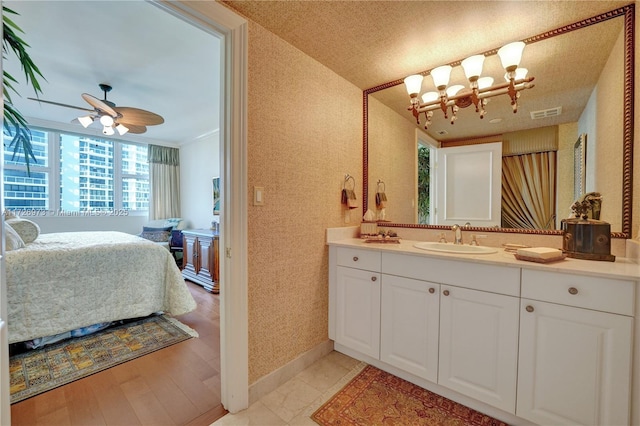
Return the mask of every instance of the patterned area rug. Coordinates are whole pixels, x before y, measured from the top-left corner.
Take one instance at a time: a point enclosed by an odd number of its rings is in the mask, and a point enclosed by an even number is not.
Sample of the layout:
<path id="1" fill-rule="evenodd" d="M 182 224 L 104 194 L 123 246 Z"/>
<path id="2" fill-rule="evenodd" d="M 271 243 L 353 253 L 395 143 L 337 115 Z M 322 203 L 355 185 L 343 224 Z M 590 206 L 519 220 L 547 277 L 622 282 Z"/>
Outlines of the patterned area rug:
<path id="1" fill-rule="evenodd" d="M 155 351 L 197 336 L 196 332 L 173 318 L 157 315 L 111 327 L 91 335 L 70 339 L 38 349 L 18 354 L 10 357 L 10 383 L 11 403 L 15 403 L 33 396 Z"/>
<path id="2" fill-rule="evenodd" d="M 502 422 L 431 392 L 372 366 L 368 365 L 341 390 L 312 414 L 311 419 L 322 426 L 337 425 L 343 426 L 364 425 L 370 426 L 383 425 L 475 426 L 507 426 Z"/>

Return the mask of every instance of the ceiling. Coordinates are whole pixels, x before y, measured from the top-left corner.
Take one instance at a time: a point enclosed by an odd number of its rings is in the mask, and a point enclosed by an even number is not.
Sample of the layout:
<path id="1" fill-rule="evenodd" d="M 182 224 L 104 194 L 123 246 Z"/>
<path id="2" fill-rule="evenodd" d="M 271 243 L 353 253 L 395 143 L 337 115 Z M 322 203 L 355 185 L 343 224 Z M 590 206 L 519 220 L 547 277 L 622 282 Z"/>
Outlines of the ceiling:
<path id="1" fill-rule="evenodd" d="M 117 105 L 146 109 L 165 117 L 165 124 L 149 127 L 144 135 L 128 135 L 128 139 L 179 145 L 218 130 L 220 47 L 216 37 L 184 22 L 154 5 L 141 0 L 119 1 L 7 1 L 3 3 L 21 14 L 14 19 L 25 31 L 24 39 L 30 44 L 30 54 L 45 76 L 41 99 L 87 108 L 80 95 L 85 92 L 102 99 L 98 83 L 107 83 L 114 87 L 107 97 Z M 484 51 L 624 5 L 630 1 L 293 1 L 243 0 L 223 2 L 287 41 L 363 90 Z M 24 87 L 19 90 L 23 98 L 14 97 L 15 104 L 33 124 L 57 122 L 76 130 L 80 124 L 68 124 L 82 112 L 73 109 L 38 103 L 25 98 L 34 96 L 31 89 Z M 16 59 L 10 57 L 2 64 L 12 75 L 21 76 Z M 541 71 L 530 68 L 538 86 L 542 83 L 538 76 Z M 529 99 L 535 88 L 523 94 L 522 103 Z M 570 62 L 572 58 L 562 56 L 561 61 Z M 94 124 L 96 134 L 101 135 L 99 127 Z M 575 49 L 574 56 L 585 53 Z M 403 103 L 409 101 L 405 92 Z"/>
<path id="2" fill-rule="evenodd" d="M 145 133 L 140 135 L 126 134 L 125 139 L 142 142 L 179 145 L 210 134 L 218 129 L 220 96 L 220 43 L 217 37 L 185 22 L 153 4 L 139 0 L 124 1 L 3 1 L 4 5 L 20 14 L 12 18 L 24 32 L 23 38 L 30 46 L 28 52 L 46 80 L 41 80 L 42 92 L 40 99 L 86 108 L 92 108 L 80 97 L 83 92 L 101 99 L 105 97 L 97 84 L 106 83 L 113 87 L 106 97 L 118 106 L 140 108 L 161 115 L 166 122 L 156 126 L 149 126 Z M 85 130 L 80 124 L 70 124 L 71 120 L 87 113 L 76 109 L 40 103 L 26 98 L 35 96 L 33 90 L 24 84 L 23 74 L 14 55 L 3 61 L 3 68 L 20 81 L 19 96 L 12 95 L 14 103 L 31 124 L 45 126 L 49 123 L 61 123 L 62 130 L 89 132 L 102 136 L 100 125 L 95 123 Z"/>
<path id="3" fill-rule="evenodd" d="M 360 88 L 364 90 L 476 54 L 497 48 L 509 42 L 523 39 L 629 4 L 632 0 L 622 1 L 272 1 L 222 0 L 225 4 L 279 36 Z M 522 64 L 535 79 L 535 87 L 521 94 L 518 115 L 513 115 L 508 99 L 491 99 L 483 125 L 493 118 L 509 118 L 484 131 L 484 135 L 495 134 L 543 125 L 539 120 L 533 124 L 529 112 L 563 106 L 562 116 L 545 121 L 544 126 L 576 121 L 583 109 L 622 26 L 622 17 L 615 25 L 591 27 L 588 36 L 586 31 L 575 32 L 568 37 L 559 37 L 525 47 Z M 476 114 L 469 108 L 458 113 L 459 118 L 454 127 L 437 110 L 429 133 L 440 141 L 476 136 L 478 117 L 464 121 L 461 116 Z M 406 108 L 410 103 L 403 84 L 373 95 L 378 99 L 415 122 Z M 493 76 L 497 81 L 504 73 L 495 56 L 492 63 L 487 57 L 483 74 Z M 452 75 L 451 84 L 467 81 L 458 66 Z M 423 83 L 423 91 L 427 91 L 432 79 L 428 76 Z M 569 69 L 566 64 L 577 63 L 576 69 Z M 454 79 L 457 71 L 459 79 Z"/>

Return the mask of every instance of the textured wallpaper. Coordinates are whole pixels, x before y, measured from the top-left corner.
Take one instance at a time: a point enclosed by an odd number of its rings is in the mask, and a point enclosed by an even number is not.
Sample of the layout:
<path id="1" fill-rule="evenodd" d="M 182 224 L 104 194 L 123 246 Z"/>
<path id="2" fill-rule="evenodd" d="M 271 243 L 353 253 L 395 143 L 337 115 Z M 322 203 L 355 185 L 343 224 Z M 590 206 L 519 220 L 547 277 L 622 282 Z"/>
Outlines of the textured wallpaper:
<path id="1" fill-rule="evenodd" d="M 326 227 L 345 226 L 345 211 L 339 200 L 345 173 L 355 176 L 357 200 L 362 204 L 362 91 L 317 62 L 258 25 L 250 21 L 249 38 L 248 190 L 252 201 L 254 185 L 264 187 L 265 206 L 250 205 L 248 213 L 249 383 L 284 365 L 328 338 L 328 252 L 325 242 Z M 362 209 L 355 209 L 351 215 L 352 225 L 360 222 Z"/>
<path id="2" fill-rule="evenodd" d="M 385 194 L 387 195 L 386 219 L 398 223 L 417 223 L 417 200 L 417 159 L 416 126 L 407 117 L 402 117 L 370 95 L 368 104 L 369 120 L 369 147 L 368 156 L 369 174 L 368 195 L 369 199 L 368 208 L 376 213 L 375 197 L 378 180 L 384 181 Z"/>

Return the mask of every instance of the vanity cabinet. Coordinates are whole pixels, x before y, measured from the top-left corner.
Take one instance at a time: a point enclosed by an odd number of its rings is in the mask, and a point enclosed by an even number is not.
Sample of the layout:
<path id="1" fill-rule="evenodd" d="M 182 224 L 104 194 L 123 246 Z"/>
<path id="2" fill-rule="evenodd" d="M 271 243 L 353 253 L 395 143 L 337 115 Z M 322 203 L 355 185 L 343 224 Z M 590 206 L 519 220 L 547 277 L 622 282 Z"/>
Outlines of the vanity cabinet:
<path id="1" fill-rule="evenodd" d="M 437 383 L 438 375 L 438 349 L 440 306 L 440 285 L 435 283 L 427 282 L 390 275 L 382 275 L 381 327 L 381 341 L 380 360 L 417 376 Z"/>
<path id="2" fill-rule="evenodd" d="M 638 419 L 638 404 L 633 402 L 638 388 L 638 374 L 634 369 L 634 335 L 638 341 L 640 321 L 634 314 L 640 301 L 634 267 L 628 280 L 578 274 L 555 264 L 551 267 L 506 262 L 504 257 L 496 258 L 495 263 L 449 257 L 423 256 L 389 247 L 380 249 L 343 246 L 329 246 L 329 337 L 335 341 L 336 349 L 464 404 L 489 413 L 495 406 L 494 416 L 513 414 L 511 422 L 526 421 L 542 425 L 634 425 L 631 415 Z M 484 408 L 472 405 L 485 403 Z"/>
<path id="3" fill-rule="evenodd" d="M 451 389 L 511 413 L 515 413 L 516 399 L 519 298 L 457 287 L 443 285 L 441 289 L 440 312 L 440 341 L 438 377 L 438 383 Z"/>
<path id="4" fill-rule="evenodd" d="M 612 280 L 539 271 L 523 270 L 520 331 L 517 416 L 539 424 L 570 425 L 629 425 L 632 338 L 634 285 L 632 281 Z"/>
<path id="5" fill-rule="evenodd" d="M 336 320 L 335 341 L 340 344 L 364 354 L 375 358 L 379 358 L 380 344 L 380 297 L 381 275 L 379 271 L 380 267 L 380 253 L 357 251 L 346 249 L 338 249 L 336 280 Z"/>

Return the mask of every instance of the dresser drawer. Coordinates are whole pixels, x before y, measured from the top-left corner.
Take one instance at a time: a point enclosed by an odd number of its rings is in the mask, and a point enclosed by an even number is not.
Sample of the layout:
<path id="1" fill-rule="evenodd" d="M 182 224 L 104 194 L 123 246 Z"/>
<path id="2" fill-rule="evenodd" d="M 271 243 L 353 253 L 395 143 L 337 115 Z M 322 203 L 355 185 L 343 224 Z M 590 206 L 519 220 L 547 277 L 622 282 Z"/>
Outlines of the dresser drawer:
<path id="1" fill-rule="evenodd" d="M 569 274 L 523 269 L 522 274 L 521 298 L 525 298 L 614 313 L 631 316 L 634 314 L 634 305 L 635 285 L 634 281 L 628 281 Z"/>
<path id="2" fill-rule="evenodd" d="M 381 267 L 381 251 L 371 251 L 341 247 L 337 247 L 337 265 L 366 270 L 379 272 Z"/>

